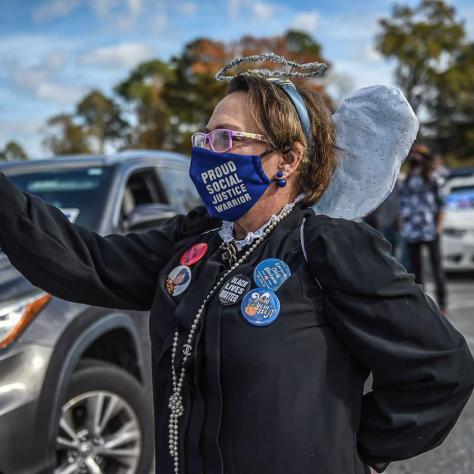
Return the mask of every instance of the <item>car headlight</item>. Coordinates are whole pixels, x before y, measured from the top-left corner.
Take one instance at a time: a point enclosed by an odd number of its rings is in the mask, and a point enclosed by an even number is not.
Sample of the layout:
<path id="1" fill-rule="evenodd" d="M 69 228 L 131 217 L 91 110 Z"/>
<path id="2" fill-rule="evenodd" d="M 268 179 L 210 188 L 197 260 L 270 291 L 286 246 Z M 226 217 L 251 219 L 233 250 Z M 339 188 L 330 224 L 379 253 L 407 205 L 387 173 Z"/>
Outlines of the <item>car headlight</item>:
<path id="1" fill-rule="evenodd" d="M 32 294 L 24 296 L 16 300 L 0 303 L 0 350 L 4 349 L 12 343 L 21 333 L 29 323 L 51 299 L 51 295 L 44 292 Z"/>

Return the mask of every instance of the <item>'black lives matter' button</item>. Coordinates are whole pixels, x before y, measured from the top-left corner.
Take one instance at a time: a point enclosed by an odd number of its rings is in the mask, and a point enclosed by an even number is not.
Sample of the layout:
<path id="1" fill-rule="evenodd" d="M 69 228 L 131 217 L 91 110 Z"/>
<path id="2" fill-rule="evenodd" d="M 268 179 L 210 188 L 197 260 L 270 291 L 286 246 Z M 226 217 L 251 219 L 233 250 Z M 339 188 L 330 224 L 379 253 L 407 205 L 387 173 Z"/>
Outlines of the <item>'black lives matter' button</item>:
<path id="1" fill-rule="evenodd" d="M 231 305 L 236 303 L 240 301 L 250 286 L 251 282 L 249 278 L 245 275 L 240 274 L 231 277 L 227 280 L 221 289 L 218 296 L 220 301 L 223 305 Z"/>

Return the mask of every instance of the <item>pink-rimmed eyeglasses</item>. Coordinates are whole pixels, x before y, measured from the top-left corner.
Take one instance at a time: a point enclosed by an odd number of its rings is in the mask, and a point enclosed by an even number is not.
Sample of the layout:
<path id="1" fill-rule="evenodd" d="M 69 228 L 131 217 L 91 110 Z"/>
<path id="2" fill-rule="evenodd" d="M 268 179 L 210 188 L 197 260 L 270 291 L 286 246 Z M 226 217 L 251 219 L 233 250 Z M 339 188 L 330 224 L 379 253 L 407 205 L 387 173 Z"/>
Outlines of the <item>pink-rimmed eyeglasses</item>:
<path id="1" fill-rule="evenodd" d="M 194 147 L 206 148 L 208 145 L 212 151 L 222 153 L 229 151 L 233 146 L 233 140 L 239 142 L 243 139 L 258 140 L 256 141 L 267 142 L 266 138 L 262 135 L 246 132 L 235 131 L 228 129 L 217 129 L 207 133 L 201 132 L 197 132 L 192 135 L 191 139 L 193 148 Z"/>

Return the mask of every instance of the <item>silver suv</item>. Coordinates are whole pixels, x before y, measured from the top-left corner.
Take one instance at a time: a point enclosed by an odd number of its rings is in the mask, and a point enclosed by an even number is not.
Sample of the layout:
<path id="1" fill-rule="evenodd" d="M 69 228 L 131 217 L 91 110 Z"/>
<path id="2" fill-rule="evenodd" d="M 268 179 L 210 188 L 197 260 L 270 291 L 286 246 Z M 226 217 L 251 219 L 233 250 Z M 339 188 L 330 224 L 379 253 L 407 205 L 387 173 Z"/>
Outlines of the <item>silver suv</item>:
<path id="1" fill-rule="evenodd" d="M 50 295 L 29 283 L 10 263 L 5 255 L 0 251 L 0 474 L 73 473 L 97 473 L 112 474 L 149 473 L 152 468 L 154 447 L 150 350 L 148 330 L 148 313 L 90 306 L 66 301 Z M 186 212 L 201 202 L 188 176 L 189 161 L 183 156 L 169 152 L 129 151 L 110 156 L 76 156 L 39 160 L 0 163 L 0 170 L 25 192 L 31 193 L 60 208 L 70 220 L 102 235 L 146 229 L 159 225 L 162 219 Z"/>

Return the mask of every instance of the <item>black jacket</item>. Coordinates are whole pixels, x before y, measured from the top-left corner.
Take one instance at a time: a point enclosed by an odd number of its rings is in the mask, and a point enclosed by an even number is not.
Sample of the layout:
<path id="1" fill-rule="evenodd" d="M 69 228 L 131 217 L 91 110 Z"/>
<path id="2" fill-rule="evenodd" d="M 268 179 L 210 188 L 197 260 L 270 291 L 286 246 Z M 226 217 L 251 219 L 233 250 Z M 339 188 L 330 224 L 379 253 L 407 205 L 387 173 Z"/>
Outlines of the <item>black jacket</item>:
<path id="1" fill-rule="evenodd" d="M 252 276 L 256 264 L 266 258 L 279 258 L 288 264 L 292 274 L 276 292 L 282 307 L 274 323 L 264 327 L 253 327 L 242 318 L 239 304 L 223 306 L 216 295 L 209 301 L 197 334 L 194 351 L 188 368 L 184 393 L 185 412 L 180 421 L 180 465 L 187 474 L 368 474 L 370 464 L 381 473 L 390 461 L 408 458 L 438 446 L 452 429 L 474 387 L 474 362 L 464 339 L 401 266 L 390 255 L 388 242 L 367 225 L 315 214 L 300 203 L 234 273 Z M 102 306 L 150 311 L 150 335 L 152 343 L 157 474 L 171 474 L 173 470 L 168 448 L 168 400 L 170 393 L 170 348 L 176 326 L 186 334 L 203 299 L 226 268 L 217 249 L 221 241 L 215 228 L 220 222 L 209 218 L 202 207 L 150 231 L 102 237 L 68 221 L 61 211 L 16 188 L 0 172 L 0 244 L 12 262 L 33 284 L 63 299 Z M 204 258 L 191 266 L 192 280 L 185 293 L 171 297 L 164 286 L 167 275 L 179 264 L 180 256 L 196 242 L 206 242 L 209 248 Z M 373 390 L 363 396 L 364 382 L 371 371 L 373 376 Z"/>

